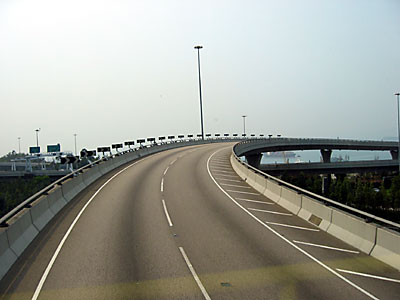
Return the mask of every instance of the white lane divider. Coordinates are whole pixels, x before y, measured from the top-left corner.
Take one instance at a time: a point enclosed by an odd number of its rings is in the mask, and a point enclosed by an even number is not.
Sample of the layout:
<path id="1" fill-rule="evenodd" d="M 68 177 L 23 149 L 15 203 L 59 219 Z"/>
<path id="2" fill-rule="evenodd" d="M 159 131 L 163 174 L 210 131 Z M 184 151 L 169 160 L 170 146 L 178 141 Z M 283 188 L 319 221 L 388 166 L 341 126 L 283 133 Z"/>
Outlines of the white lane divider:
<path id="1" fill-rule="evenodd" d="M 238 182 L 239 183 L 244 181 L 238 180 L 229 179 L 219 178 L 215 178 L 218 180 L 225 181 L 234 182 Z"/>
<path id="2" fill-rule="evenodd" d="M 237 175 L 231 175 L 221 174 L 217 174 L 219 172 L 216 171 L 212 173 L 216 174 L 214 175 L 225 177 L 234 178 L 241 178 Z"/>
<path id="3" fill-rule="evenodd" d="M 372 294 L 361 287 L 357 285 L 336 271 L 319 260 L 303 249 L 298 246 L 271 227 L 258 218 L 244 207 L 223 189 L 218 183 L 213 176 L 210 170 L 209 164 L 211 159 L 214 155 L 220 151 L 227 149 L 223 148 L 216 151 L 208 158 L 207 165 L 207 170 L 211 178 L 217 186 L 229 199 L 246 213 L 257 222 L 264 227 L 281 239 L 297 250 L 302 253 L 306 256 L 329 272 L 342 280 L 353 287 L 366 296 L 370 298 L 376 300 L 380 299 Z"/>
<path id="4" fill-rule="evenodd" d="M 189 259 L 184 250 L 183 247 L 179 247 L 179 249 L 190 271 L 195 280 L 203 295 L 206 300 L 211 300 L 211 299 L 205 288 L 199 278 Z"/>
<path id="5" fill-rule="evenodd" d="M 211 165 L 211 168 L 214 170 L 218 169 L 223 170 L 228 170 L 233 171 L 232 167 L 225 166 L 215 165 Z"/>
<path id="6" fill-rule="evenodd" d="M 358 251 L 350 250 L 346 249 L 338 248 L 324 245 L 316 244 L 305 242 L 293 240 L 294 243 L 299 244 L 315 247 L 332 250 L 343 252 L 358 254 L 361 253 Z"/>
<path id="7" fill-rule="evenodd" d="M 212 171 L 217 172 L 224 173 L 226 173 L 237 174 L 233 171 L 227 171 L 218 169 L 218 170 L 214 168 L 213 167 Z"/>
<path id="8" fill-rule="evenodd" d="M 298 229 L 302 230 L 311 231 L 317 232 L 321 230 L 317 229 L 306 227 L 290 225 L 281 223 L 278 223 L 265 221 L 266 224 L 274 225 L 278 226 L 291 228 Z"/>
<path id="9" fill-rule="evenodd" d="M 287 216 L 293 216 L 293 214 L 289 213 L 284 213 L 273 211 L 259 209 L 253 208 L 246 208 L 249 210 L 254 211 L 267 213 L 272 214 Z"/>
<path id="10" fill-rule="evenodd" d="M 232 190 L 227 190 L 227 192 L 232 192 L 245 194 L 254 195 L 260 195 L 259 193 L 247 192 Z"/>
<path id="11" fill-rule="evenodd" d="M 170 216 L 167 209 L 166 204 L 164 199 L 162 199 L 162 202 L 164 210 L 169 226 L 172 227 L 173 225 L 172 221 L 171 220 Z"/>
<path id="12" fill-rule="evenodd" d="M 168 171 L 169 167 L 170 166 L 168 166 L 163 173 L 164 177 Z"/>
<path id="13" fill-rule="evenodd" d="M 83 207 L 75 218 L 62 239 L 59 244 L 50 261 L 44 272 L 34 293 L 31 300 L 37 300 L 45 282 L 64 244 L 71 232 L 83 213 L 89 205 L 102 189 L 117 176 L 129 168 L 149 158 L 144 158 L 135 162 L 126 167 L 115 174 L 104 183 L 92 196 Z"/>
<path id="14" fill-rule="evenodd" d="M 251 187 L 238 185 L 232 184 L 220 184 L 223 186 L 228 186 L 242 188 L 247 189 L 251 189 Z"/>
<path id="15" fill-rule="evenodd" d="M 177 160 L 178 159 L 174 159 L 170 164 L 170 166 L 174 164 Z"/>
<path id="16" fill-rule="evenodd" d="M 355 275 L 372 278 L 382 280 L 398 283 L 400 283 L 400 280 L 379 276 L 363 273 L 356 272 L 347 270 L 339 269 L 337 268 L 336 270 L 343 273 L 347 273 L 350 274 Z"/>
<path id="17" fill-rule="evenodd" d="M 276 203 L 270 202 L 260 201 L 256 200 L 241 198 L 234 198 L 237 200 L 249 202 L 256 203 L 271 205 L 273 205 Z"/>
<path id="18" fill-rule="evenodd" d="M 161 192 L 165 191 L 164 190 L 164 177 L 162 177 L 161 182 Z"/>

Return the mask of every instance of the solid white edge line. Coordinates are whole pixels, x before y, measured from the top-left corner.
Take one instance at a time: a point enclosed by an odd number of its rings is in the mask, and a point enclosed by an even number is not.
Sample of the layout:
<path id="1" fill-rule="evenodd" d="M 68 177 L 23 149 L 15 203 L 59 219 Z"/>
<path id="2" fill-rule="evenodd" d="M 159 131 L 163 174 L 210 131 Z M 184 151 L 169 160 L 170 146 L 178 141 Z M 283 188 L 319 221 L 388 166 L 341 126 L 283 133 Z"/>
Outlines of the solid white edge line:
<path id="1" fill-rule="evenodd" d="M 227 190 L 227 192 L 232 192 L 245 194 L 254 195 L 261 195 L 261 194 L 249 192 L 238 191 L 234 190 Z"/>
<path id="2" fill-rule="evenodd" d="M 183 248 L 184 247 L 179 247 L 179 249 L 190 271 L 195 280 L 203 295 L 205 299 L 210 300 L 212 300 L 211 299 L 205 288 L 200 280 L 191 263 Z"/>
<path id="3" fill-rule="evenodd" d="M 162 202 L 164 210 L 168 223 L 170 227 L 173 227 L 173 223 L 172 222 L 166 206 L 165 200 L 163 199 L 162 198 Z"/>
<path id="4" fill-rule="evenodd" d="M 207 170 L 211 178 L 220 190 L 240 208 L 261 225 L 263 226 L 280 238 L 312 260 L 328 271 L 336 276 L 356 289 L 365 295 L 372 299 L 379 300 L 378 298 L 346 278 L 333 269 L 328 266 L 295 244 L 259 219 L 257 217 L 247 210 L 223 189 L 214 178 L 211 173 L 209 166 L 210 159 L 218 152 L 223 150 L 227 148 L 223 148 L 216 151 L 212 154 L 207 161 Z M 230 148 L 232 147 L 227 147 Z"/>
<path id="5" fill-rule="evenodd" d="M 266 224 L 274 225 L 278 226 L 291 228 L 298 229 L 302 230 L 311 231 L 317 232 L 321 230 L 317 229 L 305 227 L 292 225 L 290 225 L 281 223 L 271 222 L 265 221 Z"/>
<path id="6" fill-rule="evenodd" d="M 293 214 L 289 213 L 284 213 L 272 211 L 259 209 L 253 208 L 247 208 L 248 210 L 262 212 L 273 214 L 280 215 L 289 216 L 293 216 Z"/>
<path id="7" fill-rule="evenodd" d="M 349 274 L 361 276 L 371 278 L 388 281 L 398 283 L 400 283 L 400 280 L 379 276 L 363 273 L 356 272 L 347 270 L 339 269 L 337 268 L 336 270 L 340 272 L 347 273 Z"/>
<path id="8" fill-rule="evenodd" d="M 305 242 L 293 240 L 293 242 L 297 244 L 301 244 L 311 246 L 325 249 L 334 250 L 338 251 L 352 253 L 357 254 L 361 253 L 358 251 L 350 250 L 346 249 L 338 248 L 324 245 L 316 244 Z"/>
<path id="9" fill-rule="evenodd" d="M 251 187 L 245 186 L 236 185 L 232 184 L 225 184 L 221 183 L 221 185 L 225 186 L 238 187 L 238 188 L 251 189 Z"/>
<path id="10" fill-rule="evenodd" d="M 162 193 L 164 189 L 164 177 L 162 177 L 161 182 L 161 187 L 160 188 Z"/>
<path id="11" fill-rule="evenodd" d="M 53 265 L 59 254 L 64 244 L 78 220 L 88 206 L 102 189 L 111 181 L 120 174 L 137 163 L 141 162 L 148 158 L 144 158 L 135 162 L 121 170 L 115 174 L 110 178 L 97 190 L 83 207 L 75 218 L 62 239 L 59 244 L 50 261 L 44 272 L 34 293 L 31 300 L 35 300 L 37 299 L 46 280 L 51 270 Z"/>
<path id="12" fill-rule="evenodd" d="M 169 167 L 168 165 L 167 167 L 163 173 L 164 177 L 168 171 Z"/>
<path id="13" fill-rule="evenodd" d="M 249 202 L 258 203 L 272 205 L 276 204 L 272 202 L 259 201 L 250 199 L 240 198 L 235 198 L 236 200 Z"/>

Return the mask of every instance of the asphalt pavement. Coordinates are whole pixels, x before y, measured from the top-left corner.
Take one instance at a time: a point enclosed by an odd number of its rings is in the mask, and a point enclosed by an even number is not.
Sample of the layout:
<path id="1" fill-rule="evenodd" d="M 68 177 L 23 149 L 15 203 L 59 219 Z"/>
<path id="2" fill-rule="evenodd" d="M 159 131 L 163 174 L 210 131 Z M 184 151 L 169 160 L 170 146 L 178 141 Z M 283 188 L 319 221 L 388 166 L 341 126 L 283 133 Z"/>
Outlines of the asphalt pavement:
<path id="1" fill-rule="evenodd" d="M 123 166 L 101 178 L 80 194 L 61 211 L 38 236 L 0 283 L 1 299 L 255 299 L 398 299 L 400 294 L 400 272 L 331 236 L 312 224 L 297 217 L 257 192 L 237 176 L 230 165 L 229 159 L 233 144 L 221 143 L 189 147 L 162 152 Z"/>

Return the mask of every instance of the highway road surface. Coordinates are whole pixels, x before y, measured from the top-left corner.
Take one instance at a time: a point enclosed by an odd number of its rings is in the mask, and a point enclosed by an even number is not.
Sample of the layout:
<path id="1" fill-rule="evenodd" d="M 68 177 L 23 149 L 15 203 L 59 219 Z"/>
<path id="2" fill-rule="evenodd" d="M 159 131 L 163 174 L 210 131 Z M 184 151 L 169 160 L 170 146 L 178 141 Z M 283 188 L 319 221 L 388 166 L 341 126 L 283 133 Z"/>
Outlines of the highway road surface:
<path id="1" fill-rule="evenodd" d="M 221 143 L 183 148 L 163 152 L 126 165 L 101 178 L 74 199 L 39 235 L 0 283 L 0 291 L 5 299 L 242 299 L 400 299 L 400 272 L 358 251 L 277 205 L 251 188 L 234 173 L 229 162 L 232 144 Z"/>

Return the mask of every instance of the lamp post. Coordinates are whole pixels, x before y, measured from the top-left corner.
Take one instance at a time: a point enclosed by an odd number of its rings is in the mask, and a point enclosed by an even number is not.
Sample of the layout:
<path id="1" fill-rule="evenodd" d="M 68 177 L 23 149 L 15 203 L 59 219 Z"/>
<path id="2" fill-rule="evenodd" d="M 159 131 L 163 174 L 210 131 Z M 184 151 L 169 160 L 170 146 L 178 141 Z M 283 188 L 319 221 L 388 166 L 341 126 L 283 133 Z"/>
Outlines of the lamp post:
<path id="1" fill-rule="evenodd" d="M 245 119 L 247 116 L 248 115 L 242 115 L 243 119 L 243 135 L 245 138 L 246 134 Z"/>
<path id="2" fill-rule="evenodd" d="M 397 121 L 398 129 L 398 157 L 397 157 L 399 164 L 399 175 L 400 173 L 400 141 L 400 116 L 399 99 L 400 93 L 396 93 L 394 94 L 397 98 L 397 115 L 398 123 Z"/>
<path id="3" fill-rule="evenodd" d="M 201 49 L 204 47 L 199 45 L 197 46 L 195 46 L 194 49 L 197 49 L 198 59 L 198 64 L 199 82 L 199 86 L 200 104 L 200 110 L 201 124 L 201 128 L 202 140 L 204 140 L 204 133 L 203 116 L 202 99 L 201 81 L 200 64 L 200 49 Z"/>
<path id="4" fill-rule="evenodd" d="M 75 132 L 74 136 L 75 148 L 75 155 L 77 156 L 78 155 L 77 152 L 77 147 L 76 138 L 77 134 Z"/>
<path id="5" fill-rule="evenodd" d="M 34 131 L 36 131 L 36 135 L 37 147 L 39 147 L 39 141 L 38 137 L 39 131 L 42 129 L 39 128 Z"/>
<path id="6" fill-rule="evenodd" d="M 21 149 L 20 145 L 21 137 L 18 137 L 18 141 L 19 151 L 19 155 L 21 152 L 20 147 Z"/>

